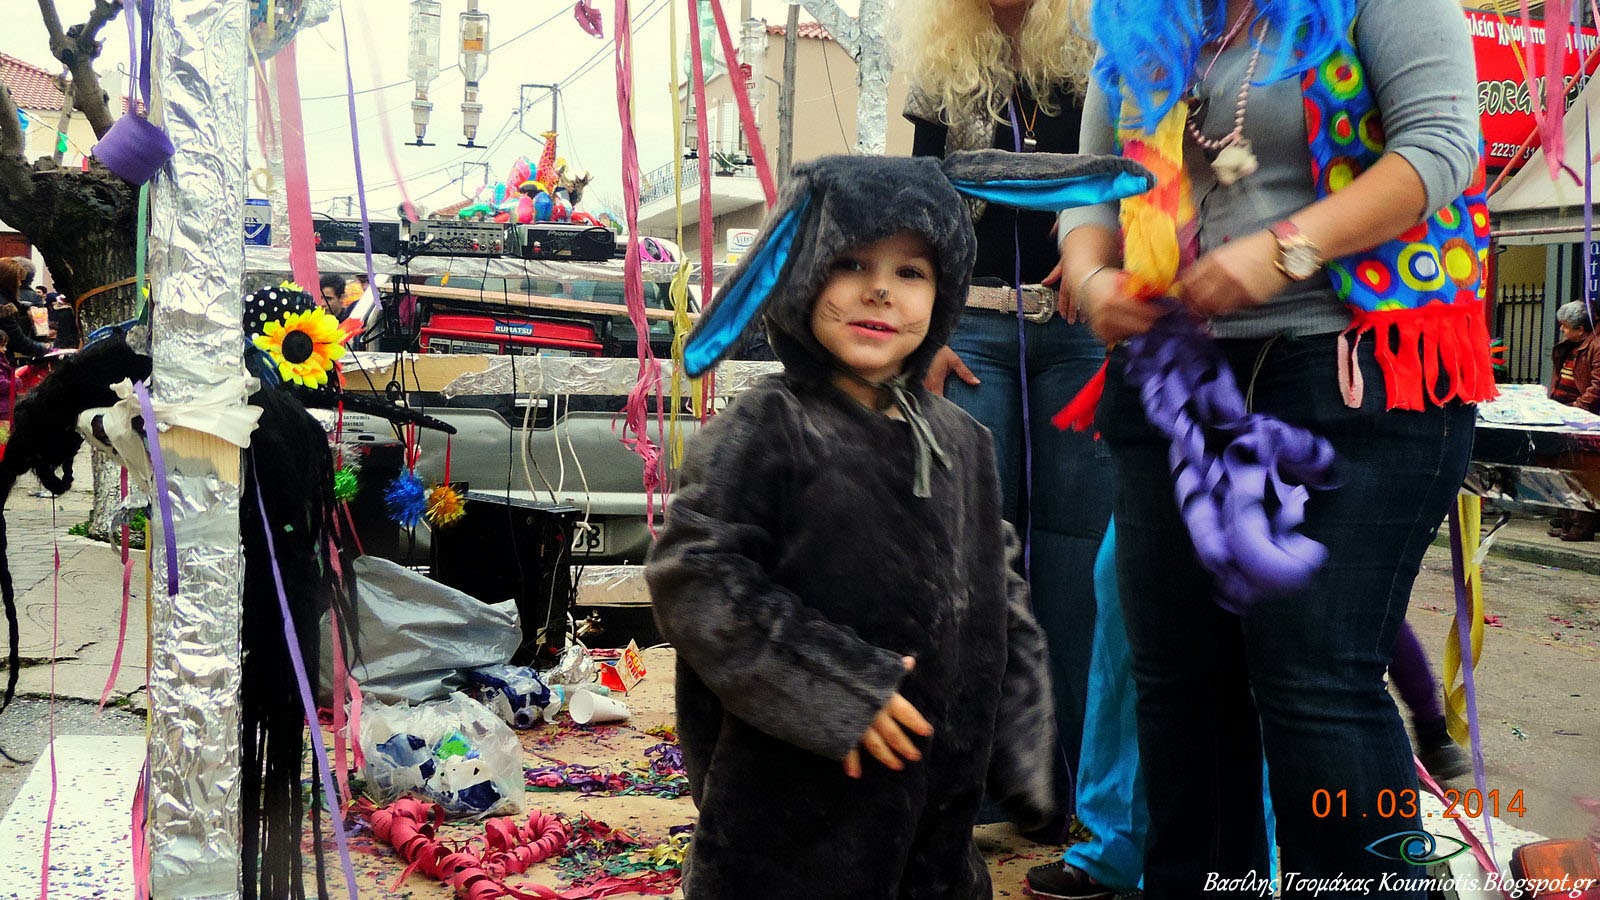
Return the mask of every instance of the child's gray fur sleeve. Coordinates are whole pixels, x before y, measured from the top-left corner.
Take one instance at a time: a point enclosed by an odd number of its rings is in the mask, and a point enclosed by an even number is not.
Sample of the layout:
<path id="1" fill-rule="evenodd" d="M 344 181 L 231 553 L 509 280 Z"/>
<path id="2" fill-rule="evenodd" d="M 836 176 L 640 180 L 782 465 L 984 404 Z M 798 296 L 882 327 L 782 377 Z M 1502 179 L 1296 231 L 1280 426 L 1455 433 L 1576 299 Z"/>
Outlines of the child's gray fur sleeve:
<path id="1" fill-rule="evenodd" d="M 1032 613 L 1027 581 L 1015 572 L 1022 546 L 1010 524 L 1004 525 L 1008 564 L 1008 655 L 987 782 L 988 794 L 999 803 L 1023 831 L 1046 826 L 1057 814 L 1054 758 L 1057 736 L 1047 648 L 1044 635 Z"/>

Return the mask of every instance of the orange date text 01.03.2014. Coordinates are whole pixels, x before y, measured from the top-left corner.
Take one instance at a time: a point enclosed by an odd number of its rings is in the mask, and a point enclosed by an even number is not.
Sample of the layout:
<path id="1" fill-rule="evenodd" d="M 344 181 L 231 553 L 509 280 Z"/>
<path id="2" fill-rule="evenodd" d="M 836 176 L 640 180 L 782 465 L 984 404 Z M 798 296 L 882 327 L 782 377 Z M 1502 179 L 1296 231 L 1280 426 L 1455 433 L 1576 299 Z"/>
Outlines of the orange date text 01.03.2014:
<path id="1" fill-rule="evenodd" d="M 1316 789 L 1311 796 L 1311 808 L 1314 816 L 1321 818 L 1398 818 L 1433 817 L 1435 813 L 1419 813 L 1418 792 L 1410 788 L 1397 790 L 1385 788 L 1376 793 L 1371 808 L 1363 809 L 1352 803 L 1347 790 Z M 1461 791 L 1451 788 L 1443 791 L 1444 812 L 1437 813 L 1438 817 L 1448 819 L 1494 817 L 1513 814 L 1520 818 L 1526 813 L 1523 791 L 1519 789 L 1504 799 L 1498 789 L 1481 792 L 1476 789 Z"/>

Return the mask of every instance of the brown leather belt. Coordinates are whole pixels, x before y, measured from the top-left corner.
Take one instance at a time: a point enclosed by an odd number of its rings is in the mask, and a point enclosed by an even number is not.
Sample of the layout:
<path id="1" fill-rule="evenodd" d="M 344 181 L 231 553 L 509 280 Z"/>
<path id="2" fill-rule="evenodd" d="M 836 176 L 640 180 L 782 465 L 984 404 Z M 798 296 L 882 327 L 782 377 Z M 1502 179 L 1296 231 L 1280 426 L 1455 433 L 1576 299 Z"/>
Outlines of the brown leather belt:
<path id="1" fill-rule="evenodd" d="M 1053 288 L 1041 285 L 1023 285 L 1021 290 L 1023 317 L 1029 321 L 1040 324 L 1047 323 L 1057 310 L 1057 291 Z M 975 286 L 970 286 L 965 306 L 970 309 L 982 309 L 1014 314 L 1017 310 L 1017 290 L 1012 287 Z"/>

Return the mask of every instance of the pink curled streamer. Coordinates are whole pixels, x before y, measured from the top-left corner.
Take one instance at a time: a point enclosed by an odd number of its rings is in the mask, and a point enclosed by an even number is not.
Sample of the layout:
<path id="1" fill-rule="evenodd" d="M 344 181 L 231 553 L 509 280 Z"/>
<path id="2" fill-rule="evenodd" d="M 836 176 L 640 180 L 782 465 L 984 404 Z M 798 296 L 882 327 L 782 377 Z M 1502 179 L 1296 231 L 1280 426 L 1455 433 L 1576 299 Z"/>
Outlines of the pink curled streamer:
<path id="1" fill-rule="evenodd" d="M 658 394 L 661 376 L 660 364 L 649 342 L 650 332 L 643 294 L 643 275 L 638 232 L 640 171 L 637 142 L 632 115 L 632 34 L 628 0 L 616 0 L 614 27 L 617 99 L 622 135 L 622 177 L 628 238 L 625 260 L 625 298 L 629 316 L 636 332 L 639 376 L 626 401 L 623 442 L 643 460 L 643 485 L 647 499 L 647 522 L 653 535 L 657 499 L 665 485 L 664 463 L 659 444 L 650 438 L 648 400 L 652 394 Z M 659 401 L 656 405 L 657 435 L 665 433 L 664 415 Z"/>

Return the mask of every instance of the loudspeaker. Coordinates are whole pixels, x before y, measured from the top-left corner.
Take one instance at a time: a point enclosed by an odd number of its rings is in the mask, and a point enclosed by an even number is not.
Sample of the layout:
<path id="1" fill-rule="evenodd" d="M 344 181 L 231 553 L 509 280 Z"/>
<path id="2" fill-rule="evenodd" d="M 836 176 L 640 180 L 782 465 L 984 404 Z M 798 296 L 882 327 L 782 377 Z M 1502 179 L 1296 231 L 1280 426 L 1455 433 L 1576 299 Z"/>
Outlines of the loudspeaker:
<path id="1" fill-rule="evenodd" d="M 522 623 L 523 642 L 510 662 L 515 665 L 549 666 L 565 643 L 567 616 L 575 595 L 571 569 L 571 535 L 581 512 L 577 508 L 470 490 L 464 495 L 466 514 L 453 525 L 432 531 L 432 578 L 490 604 L 515 598 Z"/>
<path id="2" fill-rule="evenodd" d="M 613 232 L 605 227 L 547 223 L 516 225 L 516 240 L 522 259 L 552 259 L 574 261 L 607 261 L 614 257 L 616 242 Z"/>

